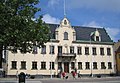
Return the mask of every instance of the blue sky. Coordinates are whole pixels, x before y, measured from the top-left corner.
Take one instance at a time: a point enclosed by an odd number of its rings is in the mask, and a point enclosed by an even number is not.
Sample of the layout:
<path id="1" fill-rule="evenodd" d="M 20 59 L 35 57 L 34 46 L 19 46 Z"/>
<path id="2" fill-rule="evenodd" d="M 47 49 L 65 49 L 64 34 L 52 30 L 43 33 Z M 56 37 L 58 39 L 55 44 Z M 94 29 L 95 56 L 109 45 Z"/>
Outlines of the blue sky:
<path id="1" fill-rule="evenodd" d="M 112 40 L 116 42 L 117 41 L 120 39 L 120 0 L 65 0 L 66 6 L 66 16 L 72 25 L 79 26 L 86 26 L 93 27 L 102 28 L 104 27 L 112 39 Z M 38 5 L 37 6 L 41 8 L 41 12 L 39 12 L 35 15 L 37 16 L 40 15 L 38 14 L 43 15 L 43 21 L 45 21 L 47 23 L 59 24 L 62 19 L 63 19 L 64 15 L 64 0 L 40 0 L 40 4 Z"/>

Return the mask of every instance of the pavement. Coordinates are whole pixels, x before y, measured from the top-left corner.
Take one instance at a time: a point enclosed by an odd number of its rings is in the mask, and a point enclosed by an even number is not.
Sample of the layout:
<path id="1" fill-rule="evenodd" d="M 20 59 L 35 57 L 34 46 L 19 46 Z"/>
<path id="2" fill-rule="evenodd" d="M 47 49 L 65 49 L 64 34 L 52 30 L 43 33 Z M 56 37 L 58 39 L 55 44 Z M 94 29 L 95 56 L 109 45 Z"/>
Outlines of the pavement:
<path id="1" fill-rule="evenodd" d="M 81 78 L 74 79 L 72 78 L 67 79 L 57 78 L 51 78 L 53 79 L 49 78 L 40 78 L 30 79 L 26 79 L 26 83 L 120 83 L 120 77 L 103 77 L 99 78 L 95 77 L 83 77 Z M 0 83 L 18 83 L 18 80 L 20 79 L 16 78 L 18 79 L 14 78 L 0 78 Z"/>

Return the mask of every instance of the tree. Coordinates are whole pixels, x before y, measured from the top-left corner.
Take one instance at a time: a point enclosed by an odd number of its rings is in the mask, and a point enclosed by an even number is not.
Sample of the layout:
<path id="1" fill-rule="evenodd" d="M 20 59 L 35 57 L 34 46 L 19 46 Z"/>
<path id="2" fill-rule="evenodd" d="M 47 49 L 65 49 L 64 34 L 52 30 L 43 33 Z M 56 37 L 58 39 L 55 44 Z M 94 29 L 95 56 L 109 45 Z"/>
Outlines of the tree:
<path id="1" fill-rule="evenodd" d="M 36 13 L 40 11 L 40 8 L 36 7 L 37 4 L 39 4 L 39 0 L 0 0 L 0 68 L 2 68 L 2 51 L 6 49 L 11 51 L 18 50 L 19 50 L 25 53 L 27 52 L 31 52 L 33 47 L 36 46 L 40 47 L 41 46 L 48 41 L 49 41 L 49 27 L 41 20 L 42 16 L 39 16 L 36 20 L 35 16 Z M 34 18 L 35 20 L 33 20 Z"/>

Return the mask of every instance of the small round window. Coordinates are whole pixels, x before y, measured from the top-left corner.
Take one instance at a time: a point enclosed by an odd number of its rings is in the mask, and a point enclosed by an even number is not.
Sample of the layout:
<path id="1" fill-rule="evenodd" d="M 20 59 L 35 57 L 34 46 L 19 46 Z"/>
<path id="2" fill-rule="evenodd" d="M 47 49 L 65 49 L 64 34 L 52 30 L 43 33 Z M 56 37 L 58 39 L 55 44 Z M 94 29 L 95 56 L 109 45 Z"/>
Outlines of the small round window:
<path id="1" fill-rule="evenodd" d="M 67 21 L 65 19 L 64 22 L 65 26 L 67 23 Z"/>

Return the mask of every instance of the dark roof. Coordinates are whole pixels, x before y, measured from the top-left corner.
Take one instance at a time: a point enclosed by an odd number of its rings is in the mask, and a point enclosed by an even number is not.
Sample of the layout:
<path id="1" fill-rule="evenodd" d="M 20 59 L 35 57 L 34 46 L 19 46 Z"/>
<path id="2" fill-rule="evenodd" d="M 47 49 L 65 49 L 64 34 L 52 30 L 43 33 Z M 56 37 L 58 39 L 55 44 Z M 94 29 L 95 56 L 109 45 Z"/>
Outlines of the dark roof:
<path id="1" fill-rule="evenodd" d="M 120 53 L 120 46 L 119 46 L 116 52 L 119 53 Z"/>
<path id="2" fill-rule="evenodd" d="M 76 40 L 89 41 L 90 41 L 90 36 L 91 32 L 97 31 L 96 30 L 96 28 L 90 27 L 74 26 L 71 27 L 75 27 L 74 28 L 76 32 Z M 97 28 L 97 29 L 99 32 L 101 36 L 101 42 L 113 42 L 108 34 L 104 28 Z M 55 30 L 58 26 L 59 28 L 59 24 L 48 24 L 52 33 L 53 37 L 52 37 L 54 40 L 55 36 Z"/>

